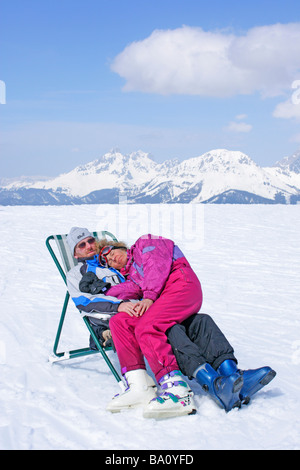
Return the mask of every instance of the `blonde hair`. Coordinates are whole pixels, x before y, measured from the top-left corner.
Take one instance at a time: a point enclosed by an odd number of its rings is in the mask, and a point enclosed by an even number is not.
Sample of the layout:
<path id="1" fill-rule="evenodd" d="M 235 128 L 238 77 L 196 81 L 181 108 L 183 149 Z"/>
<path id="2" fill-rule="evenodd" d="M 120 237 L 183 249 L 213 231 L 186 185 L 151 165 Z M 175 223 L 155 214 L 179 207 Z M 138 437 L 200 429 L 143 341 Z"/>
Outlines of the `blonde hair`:
<path id="1" fill-rule="evenodd" d="M 128 249 L 127 244 L 121 241 L 119 242 L 111 240 L 104 239 L 100 239 L 102 240 L 96 241 L 96 247 L 97 253 L 100 253 L 101 249 L 106 246 L 114 246 L 123 249 L 127 250 Z"/>

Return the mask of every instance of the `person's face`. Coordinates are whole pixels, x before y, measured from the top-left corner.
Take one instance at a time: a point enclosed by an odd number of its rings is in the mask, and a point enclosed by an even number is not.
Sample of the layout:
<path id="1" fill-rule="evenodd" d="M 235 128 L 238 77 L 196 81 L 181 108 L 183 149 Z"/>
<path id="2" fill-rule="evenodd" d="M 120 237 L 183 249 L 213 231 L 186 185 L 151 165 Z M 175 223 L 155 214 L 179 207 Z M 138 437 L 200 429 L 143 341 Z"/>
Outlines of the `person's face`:
<path id="1" fill-rule="evenodd" d="M 96 242 L 95 238 L 89 236 L 79 242 L 76 246 L 74 252 L 74 257 L 77 258 L 88 258 L 93 256 L 96 255 Z"/>
<path id="2" fill-rule="evenodd" d="M 127 262 L 127 250 L 122 249 L 118 248 L 114 248 L 116 249 L 111 250 L 106 256 L 108 266 L 113 268 L 119 270 L 125 266 Z"/>

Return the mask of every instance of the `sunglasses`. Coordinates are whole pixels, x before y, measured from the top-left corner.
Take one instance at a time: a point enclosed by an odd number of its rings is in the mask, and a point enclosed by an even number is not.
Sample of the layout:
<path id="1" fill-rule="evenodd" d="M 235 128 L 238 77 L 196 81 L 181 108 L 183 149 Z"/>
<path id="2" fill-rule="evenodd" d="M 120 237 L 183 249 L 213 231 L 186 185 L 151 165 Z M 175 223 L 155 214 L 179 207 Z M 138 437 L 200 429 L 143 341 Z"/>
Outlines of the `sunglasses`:
<path id="1" fill-rule="evenodd" d="M 95 242 L 95 238 L 89 238 L 89 239 L 78 244 L 77 246 L 79 249 L 83 249 L 85 248 L 87 244 L 91 245 Z"/>
<path id="2" fill-rule="evenodd" d="M 114 249 L 119 248 L 111 245 L 107 245 L 109 246 L 104 246 L 101 250 L 99 254 L 99 261 L 100 265 L 104 267 L 108 267 L 107 255 Z"/>

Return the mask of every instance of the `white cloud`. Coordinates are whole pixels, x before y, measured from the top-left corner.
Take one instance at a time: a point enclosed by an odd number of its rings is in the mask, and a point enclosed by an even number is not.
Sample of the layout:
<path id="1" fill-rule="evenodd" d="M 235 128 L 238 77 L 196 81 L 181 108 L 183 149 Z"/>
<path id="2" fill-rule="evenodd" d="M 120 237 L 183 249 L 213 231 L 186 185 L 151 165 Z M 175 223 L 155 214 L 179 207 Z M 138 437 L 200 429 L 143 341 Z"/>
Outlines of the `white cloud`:
<path id="1" fill-rule="evenodd" d="M 240 114 L 236 116 L 235 119 L 238 120 L 243 120 L 247 118 L 247 115 L 245 114 Z"/>
<path id="2" fill-rule="evenodd" d="M 288 100 L 282 102 L 277 105 L 272 115 L 277 118 L 289 119 L 293 119 L 300 120 L 300 80 L 294 80 L 291 86 L 291 94 Z"/>
<path id="3" fill-rule="evenodd" d="M 273 112 L 273 116 L 277 118 L 289 119 L 293 119 L 300 120 L 300 103 L 294 103 L 291 98 L 286 101 L 282 102 L 278 104 Z"/>
<path id="4" fill-rule="evenodd" d="M 291 142 L 293 142 L 300 143 L 300 133 L 299 133 L 295 135 L 291 138 Z"/>
<path id="5" fill-rule="evenodd" d="M 240 133 L 246 133 L 251 131 L 253 126 L 244 122 L 233 122 L 235 121 L 231 122 L 225 128 L 226 131 Z"/>
<path id="6" fill-rule="evenodd" d="M 186 26 L 173 30 L 155 30 L 147 39 L 129 44 L 114 60 L 111 69 L 127 80 L 123 90 L 163 94 L 183 94 L 224 97 L 240 94 L 251 94 L 258 91 L 264 96 L 277 96 L 286 90 L 291 84 L 300 68 L 300 23 L 289 23 L 251 28 L 244 36 L 239 36 L 222 31 L 207 32 L 199 27 L 190 27 Z"/>

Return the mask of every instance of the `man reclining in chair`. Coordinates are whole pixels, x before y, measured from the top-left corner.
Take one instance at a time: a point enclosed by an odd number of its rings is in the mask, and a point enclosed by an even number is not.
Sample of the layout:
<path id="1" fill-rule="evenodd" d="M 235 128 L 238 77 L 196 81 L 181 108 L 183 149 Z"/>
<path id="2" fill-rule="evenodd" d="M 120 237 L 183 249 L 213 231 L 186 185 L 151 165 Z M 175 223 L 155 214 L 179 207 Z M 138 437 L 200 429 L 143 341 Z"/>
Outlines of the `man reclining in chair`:
<path id="1" fill-rule="evenodd" d="M 101 333 L 108 329 L 108 321 L 95 318 L 93 318 L 93 314 L 107 314 L 112 315 L 118 312 L 123 301 L 119 299 L 105 295 L 110 287 L 126 281 L 119 271 L 113 269 L 100 267 L 98 260 L 98 245 L 96 240 L 87 228 L 73 227 L 67 237 L 67 241 L 73 256 L 78 260 L 78 264 L 67 273 L 67 285 L 69 293 L 77 308 L 82 312 L 88 316 L 91 325 L 100 341 L 101 345 L 110 335 L 107 331 L 105 339 Z M 127 311 L 133 308 L 132 304 L 128 301 Z M 94 345 L 92 338 L 90 343 Z"/>
<path id="2" fill-rule="evenodd" d="M 218 395 L 218 388 L 223 386 L 227 379 L 237 371 L 237 363 L 233 349 L 223 334 L 209 315 L 195 313 L 180 324 L 174 325 L 166 333 L 181 371 L 187 376 L 196 379 L 200 384 L 219 405 L 229 411 Z M 67 283 L 70 294 L 77 308 L 86 314 L 103 313 L 114 315 L 121 311 L 134 315 L 135 304 L 129 298 L 119 299 L 109 295 L 109 288 L 126 281 L 119 271 L 108 266 L 100 266 L 98 252 L 100 247 L 89 231 L 84 228 L 73 227 L 68 236 L 67 240 L 73 255 L 78 259 L 79 264 L 67 274 Z M 267 366 L 256 370 L 240 371 L 243 378 L 243 385 L 237 394 L 237 404 L 249 402 L 251 396 L 274 378 L 275 372 Z M 108 324 L 108 320 L 100 320 L 90 317 L 88 318 L 102 345 L 110 337 Z M 117 242 L 108 242 L 104 241 L 100 248 L 107 246 L 112 250 L 127 250 L 125 244 Z M 203 382 L 203 369 L 207 380 L 207 384 Z M 131 296 L 133 300 L 135 296 L 133 291 Z M 128 283 L 126 291 L 128 296 Z M 131 384 L 134 389 L 135 384 Z"/>

